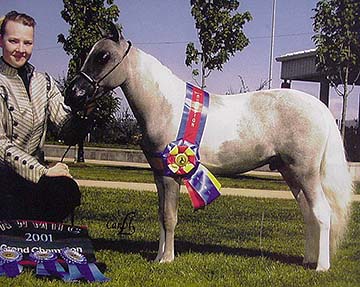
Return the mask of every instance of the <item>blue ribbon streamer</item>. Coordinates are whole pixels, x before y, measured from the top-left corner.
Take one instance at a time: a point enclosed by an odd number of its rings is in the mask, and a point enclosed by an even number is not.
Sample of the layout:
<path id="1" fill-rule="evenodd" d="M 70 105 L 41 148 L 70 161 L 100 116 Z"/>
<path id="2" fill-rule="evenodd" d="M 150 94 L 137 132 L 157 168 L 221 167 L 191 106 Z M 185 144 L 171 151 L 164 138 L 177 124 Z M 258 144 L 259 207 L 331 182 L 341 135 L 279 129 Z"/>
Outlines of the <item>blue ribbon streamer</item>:
<path id="1" fill-rule="evenodd" d="M 75 281 L 83 278 L 90 282 L 106 282 L 110 280 L 109 278 L 105 277 L 94 263 L 88 263 L 84 255 L 74 251 L 71 251 L 68 247 L 62 250 L 61 254 L 63 258 L 68 265 L 69 273 L 62 279 L 67 282 Z"/>
<path id="2" fill-rule="evenodd" d="M 66 275 L 66 272 L 62 266 L 56 261 L 52 261 L 50 262 L 46 262 L 37 264 L 36 269 L 36 274 L 40 276 L 54 276 L 62 278 Z"/>
<path id="3" fill-rule="evenodd" d="M 63 281 L 69 282 L 76 281 L 83 278 L 90 282 L 106 282 L 110 280 L 110 279 L 104 276 L 94 263 L 78 264 L 74 264 L 68 263 L 69 274 L 63 277 Z"/>
<path id="4" fill-rule="evenodd" d="M 17 263 L 19 262 L 12 262 L 8 263 L 4 263 L 2 266 L 3 269 L 6 276 L 12 278 L 16 277 L 17 276 L 22 272 L 23 268 L 24 267 Z"/>
<path id="5" fill-rule="evenodd" d="M 0 249 L 0 275 L 4 275 L 11 278 L 18 276 L 23 270 L 23 266 L 19 264 L 23 257 L 21 253 L 15 250 L 2 249 L 1 251 Z"/>
<path id="6" fill-rule="evenodd" d="M 55 253 L 49 252 L 43 252 L 37 251 L 39 252 L 34 252 L 30 254 L 30 258 L 35 262 L 37 263 L 36 268 L 36 274 L 40 276 L 53 276 L 62 278 L 65 276 L 66 272 L 62 266 L 57 262 L 57 256 Z"/>
<path id="7" fill-rule="evenodd" d="M 193 187 L 204 201 L 206 205 L 210 204 L 213 201 L 218 197 L 220 196 L 220 193 L 218 189 L 214 183 L 212 182 L 207 173 L 208 172 L 206 168 L 202 165 L 200 164 L 193 176 L 188 179 L 188 183 Z"/>

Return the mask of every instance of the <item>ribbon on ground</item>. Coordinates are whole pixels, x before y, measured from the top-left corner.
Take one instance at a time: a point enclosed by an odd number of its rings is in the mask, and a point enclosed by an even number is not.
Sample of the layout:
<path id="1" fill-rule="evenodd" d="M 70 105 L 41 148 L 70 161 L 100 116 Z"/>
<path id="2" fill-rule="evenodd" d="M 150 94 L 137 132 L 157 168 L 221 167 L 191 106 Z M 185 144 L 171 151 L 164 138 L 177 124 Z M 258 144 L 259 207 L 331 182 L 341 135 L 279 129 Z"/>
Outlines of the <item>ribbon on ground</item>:
<path id="1" fill-rule="evenodd" d="M 206 92 L 188 83 L 187 82 L 185 100 L 182 117 L 179 128 L 176 140 L 167 145 L 162 154 L 163 161 L 165 168 L 165 175 L 172 176 L 181 176 L 189 193 L 194 209 L 199 209 L 209 204 L 219 196 L 221 185 L 210 171 L 203 166 L 200 162 L 199 153 L 199 148 L 206 121 L 209 104 L 209 94 Z"/>
<path id="2" fill-rule="evenodd" d="M 65 278 L 63 277 L 67 274 L 63 267 L 57 262 L 57 255 L 51 252 L 45 251 L 38 251 L 30 253 L 30 259 L 36 263 L 36 274 L 39 276 L 52 276 L 60 278 Z"/>
<path id="3" fill-rule="evenodd" d="M 63 277 L 63 280 L 67 282 L 76 281 L 80 279 L 85 279 L 90 282 L 106 282 L 110 280 L 110 279 L 104 276 L 94 263 L 88 263 L 86 257 L 82 254 L 78 252 L 74 251 L 69 248 L 65 248 L 61 250 L 61 255 L 65 262 L 67 263 L 69 272 L 66 276 Z"/>
<path id="4" fill-rule="evenodd" d="M 23 256 L 21 253 L 15 250 L 5 248 L 0 250 L 0 275 L 4 275 L 12 278 L 18 276 L 23 270 L 23 266 L 22 266 L 18 263 L 22 260 Z"/>

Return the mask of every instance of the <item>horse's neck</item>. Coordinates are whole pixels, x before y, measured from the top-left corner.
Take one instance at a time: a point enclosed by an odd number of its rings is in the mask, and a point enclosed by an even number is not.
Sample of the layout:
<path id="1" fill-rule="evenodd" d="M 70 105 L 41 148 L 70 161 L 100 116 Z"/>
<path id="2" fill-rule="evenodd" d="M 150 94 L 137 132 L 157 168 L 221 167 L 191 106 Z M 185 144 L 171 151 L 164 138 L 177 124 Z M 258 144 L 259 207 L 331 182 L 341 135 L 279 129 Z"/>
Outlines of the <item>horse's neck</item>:
<path id="1" fill-rule="evenodd" d="M 122 88 L 130 106 L 145 134 L 154 145 L 163 145 L 174 139 L 176 134 L 177 122 L 180 120 L 185 93 L 185 82 L 176 77 L 170 70 L 161 64 L 158 60 L 138 49 L 133 49 L 130 55 L 129 60 L 128 74 L 125 83 Z"/>

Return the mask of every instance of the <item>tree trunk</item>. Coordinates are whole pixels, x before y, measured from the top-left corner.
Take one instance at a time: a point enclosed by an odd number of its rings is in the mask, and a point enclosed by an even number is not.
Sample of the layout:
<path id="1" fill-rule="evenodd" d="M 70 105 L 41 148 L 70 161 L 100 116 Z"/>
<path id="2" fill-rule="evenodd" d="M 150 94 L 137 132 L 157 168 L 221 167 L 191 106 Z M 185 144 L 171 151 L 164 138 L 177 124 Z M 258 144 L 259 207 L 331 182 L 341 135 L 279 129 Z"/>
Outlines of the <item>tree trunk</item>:
<path id="1" fill-rule="evenodd" d="M 84 138 L 82 141 L 78 143 L 78 147 L 77 162 L 85 162 L 84 157 Z"/>
<path id="2" fill-rule="evenodd" d="M 203 52 L 201 55 L 201 89 L 205 89 L 206 86 L 205 81 L 206 77 L 205 76 L 205 68 L 204 57 L 205 59 Z"/>
<path id="3" fill-rule="evenodd" d="M 348 83 L 349 69 L 347 68 L 346 67 L 345 72 L 344 82 L 343 85 L 344 85 L 343 98 L 342 116 L 341 121 L 341 135 L 343 142 L 345 141 L 345 137 L 346 121 L 347 108 L 348 98 Z"/>

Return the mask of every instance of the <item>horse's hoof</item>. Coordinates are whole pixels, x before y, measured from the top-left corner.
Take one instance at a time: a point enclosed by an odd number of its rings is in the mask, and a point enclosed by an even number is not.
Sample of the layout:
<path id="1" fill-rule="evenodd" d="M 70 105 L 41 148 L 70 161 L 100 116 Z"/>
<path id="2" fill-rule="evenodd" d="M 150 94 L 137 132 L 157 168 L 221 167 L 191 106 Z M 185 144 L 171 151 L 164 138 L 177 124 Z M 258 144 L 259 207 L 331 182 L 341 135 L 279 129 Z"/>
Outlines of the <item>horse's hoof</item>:
<path id="1" fill-rule="evenodd" d="M 168 256 L 160 255 L 160 256 L 158 255 L 154 260 L 155 263 L 169 263 L 173 261 L 174 261 L 174 256 Z"/>
<path id="2" fill-rule="evenodd" d="M 160 263 L 163 264 L 170 263 L 174 261 L 172 260 L 167 259 L 164 259 L 160 260 Z"/>
<path id="3" fill-rule="evenodd" d="M 324 272 L 329 270 L 330 266 L 322 266 L 318 264 L 316 270 L 318 272 Z"/>
<path id="4" fill-rule="evenodd" d="M 174 261 L 174 256 L 164 256 L 158 261 L 161 263 L 170 263 Z"/>

